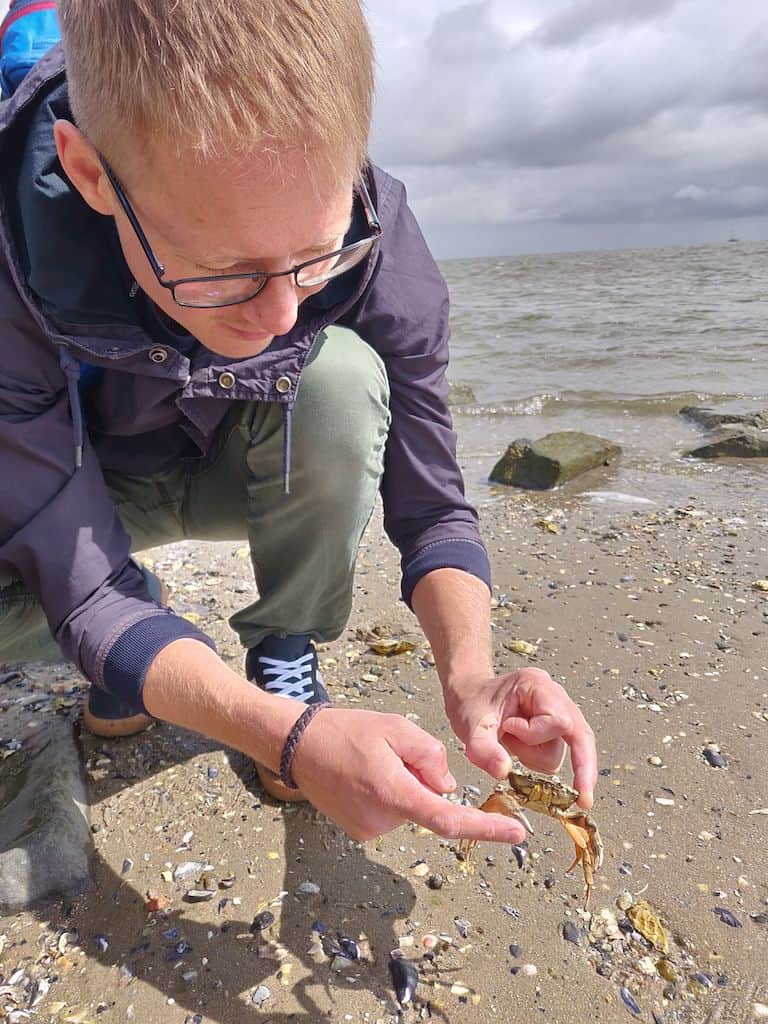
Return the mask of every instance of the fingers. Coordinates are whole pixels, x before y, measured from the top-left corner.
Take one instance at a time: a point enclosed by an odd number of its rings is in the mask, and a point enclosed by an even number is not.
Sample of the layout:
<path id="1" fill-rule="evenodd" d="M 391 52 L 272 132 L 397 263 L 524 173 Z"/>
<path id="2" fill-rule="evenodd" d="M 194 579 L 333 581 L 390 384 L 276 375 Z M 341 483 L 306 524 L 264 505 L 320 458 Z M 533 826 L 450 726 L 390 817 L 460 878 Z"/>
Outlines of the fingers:
<path id="1" fill-rule="evenodd" d="M 417 780 L 410 776 L 409 781 L 403 781 L 401 793 L 403 809 L 413 821 L 446 838 L 499 842 L 513 844 L 522 843 L 526 837 L 526 829 L 517 819 L 499 814 L 483 812 L 476 808 L 453 803 L 420 786 Z"/>
<path id="2" fill-rule="evenodd" d="M 390 744 L 397 755 L 422 784 L 437 793 L 452 792 L 456 787 L 456 780 L 448 769 L 446 749 L 442 743 L 405 719 L 397 719 L 397 736 L 390 739 Z"/>
<path id="3" fill-rule="evenodd" d="M 507 751 L 499 741 L 498 719 L 494 716 L 485 716 L 474 728 L 465 745 L 467 758 L 474 764 L 495 778 L 500 779 L 505 777 L 511 769 L 511 760 Z"/>
<path id="4" fill-rule="evenodd" d="M 578 802 L 581 807 L 588 810 L 593 806 L 593 793 L 597 780 L 597 769 L 596 746 L 593 732 L 586 722 L 582 718 L 583 726 L 574 733 L 570 741 L 571 759 L 574 777 L 574 788 L 579 791 L 580 795 Z"/>
<path id="5" fill-rule="evenodd" d="M 535 746 L 529 746 L 510 736 L 505 736 L 503 741 L 506 748 L 528 768 L 536 772 L 552 775 L 559 773 L 564 761 L 567 750 L 567 744 L 560 738 Z"/>

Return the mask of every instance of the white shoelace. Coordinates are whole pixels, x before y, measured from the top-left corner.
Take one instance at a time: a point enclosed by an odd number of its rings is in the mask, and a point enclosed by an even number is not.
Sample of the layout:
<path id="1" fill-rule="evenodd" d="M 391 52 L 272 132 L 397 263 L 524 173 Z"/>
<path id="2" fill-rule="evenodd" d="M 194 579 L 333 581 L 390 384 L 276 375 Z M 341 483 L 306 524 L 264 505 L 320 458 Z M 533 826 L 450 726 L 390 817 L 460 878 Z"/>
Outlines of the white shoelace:
<path id="1" fill-rule="evenodd" d="M 264 686 L 265 690 L 276 695 L 295 699 L 306 702 L 315 696 L 312 675 L 313 651 L 310 652 L 293 661 L 270 658 L 261 655 L 258 660 L 262 668 L 265 681 Z M 319 671 L 317 677 L 321 683 Z"/>

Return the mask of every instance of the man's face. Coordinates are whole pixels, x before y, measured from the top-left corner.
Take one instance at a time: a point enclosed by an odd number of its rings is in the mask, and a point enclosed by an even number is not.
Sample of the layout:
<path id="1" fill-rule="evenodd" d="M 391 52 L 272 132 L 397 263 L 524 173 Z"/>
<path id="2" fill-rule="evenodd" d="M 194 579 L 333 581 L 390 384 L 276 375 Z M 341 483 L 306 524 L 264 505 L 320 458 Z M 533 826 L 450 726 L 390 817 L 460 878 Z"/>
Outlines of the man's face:
<path id="1" fill-rule="evenodd" d="M 145 180 L 135 174 L 124 186 L 132 207 L 157 259 L 165 268 L 164 280 L 263 271 L 280 271 L 339 248 L 350 223 L 353 185 L 351 177 L 317 172 L 311 177 L 302 157 L 281 157 L 279 170 L 263 158 L 239 157 L 213 163 L 192 162 L 186 167 L 156 153 Z M 262 292 L 243 304 L 215 309 L 191 309 L 177 306 L 170 291 L 160 285 L 125 214 L 114 198 L 113 210 L 125 259 L 139 286 L 165 314 L 181 325 L 210 350 L 227 357 L 242 358 L 263 352 L 275 337 L 287 333 L 296 322 L 299 303 L 322 288 L 298 288 L 292 275 L 270 280 Z"/>

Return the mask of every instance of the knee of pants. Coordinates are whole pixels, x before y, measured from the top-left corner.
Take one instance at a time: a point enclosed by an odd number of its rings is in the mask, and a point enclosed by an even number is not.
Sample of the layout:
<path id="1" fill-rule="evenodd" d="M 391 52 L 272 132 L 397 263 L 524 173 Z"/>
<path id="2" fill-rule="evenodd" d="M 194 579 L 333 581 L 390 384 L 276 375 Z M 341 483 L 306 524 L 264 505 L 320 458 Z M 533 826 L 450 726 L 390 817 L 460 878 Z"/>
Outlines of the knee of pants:
<path id="1" fill-rule="evenodd" d="M 327 481 L 329 485 L 338 484 L 338 474 L 368 473 L 380 476 L 383 469 L 383 456 L 390 420 L 388 379 L 383 362 L 373 349 L 354 332 L 344 328 L 330 327 L 310 355 L 301 377 L 293 417 L 293 445 L 295 462 L 302 466 L 303 471 Z"/>

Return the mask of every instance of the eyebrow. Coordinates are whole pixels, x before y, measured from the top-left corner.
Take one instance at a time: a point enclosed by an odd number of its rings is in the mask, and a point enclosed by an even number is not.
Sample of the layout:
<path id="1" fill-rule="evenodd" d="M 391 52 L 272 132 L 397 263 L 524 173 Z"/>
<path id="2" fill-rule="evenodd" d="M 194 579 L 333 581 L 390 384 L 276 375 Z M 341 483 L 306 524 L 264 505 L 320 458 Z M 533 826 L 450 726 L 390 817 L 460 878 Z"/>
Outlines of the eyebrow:
<path id="1" fill-rule="evenodd" d="M 180 249 L 176 249 L 177 255 L 200 266 L 208 267 L 209 262 L 220 263 L 225 263 L 229 266 L 237 266 L 251 264 L 259 262 L 268 257 L 255 257 L 235 258 L 229 255 L 207 255 L 204 259 L 200 259 L 190 254 L 182 252 Z M 331 246 L 336 242 L 338 235 L 334 235 L 302 250 L 295 254 L 298 257 L 317 253 L 321 255 L 329 251 Z M 342 244 L 352 225 L 354 218 L 354 198 L 346 224 L 342 234 Z"/>

